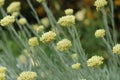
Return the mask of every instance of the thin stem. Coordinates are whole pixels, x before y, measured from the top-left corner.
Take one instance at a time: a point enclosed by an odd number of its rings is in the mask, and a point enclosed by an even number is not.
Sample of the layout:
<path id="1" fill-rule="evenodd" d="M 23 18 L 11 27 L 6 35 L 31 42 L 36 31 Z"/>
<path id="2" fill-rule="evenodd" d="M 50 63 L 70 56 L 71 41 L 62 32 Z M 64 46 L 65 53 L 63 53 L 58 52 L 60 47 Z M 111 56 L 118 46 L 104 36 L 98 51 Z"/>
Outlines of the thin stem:
<path id="1" fill-rule="evenodd" d="M 33 12 L 36 19 L 39 25 L 40 24 L 41 24 L 40 20 L 32 4 L 31 5 L 31 0 L 27 0 L 28 3 Z"/>
<path id="2" fill-rule="evenodd" d="M 107 17 L 106 13 L 104 9 L 101 9 L 101 11 L 103 15 L 104 27 L 105 25 L 106 35 L 107 39 L 112 46 L 114 45 L 112 39 L 109 28 L 108 24 Z"/>
<path id="3" fill-rule="evenodd" d="M 117 42 L 117 34 L 115 28 L 114 15 L 114 9 L 113 0 L 109 0 L 110 2 L 111 14 L 111 16 L 110 16 L 113 29 L 113 36 L 114 44 L 118 43 Z"/>
<path id="4" fill-rule="evenodd" d="M 57 23 L 57 22 L 52 13 L 48 7 L 45 1 L 44 3 L 43 1 L 42 5 L 44 8 L 46 12 L 49 19 L 50 23 L 54 29 L 55 28 L 57 27 L 60 31 L 64 37 L 67 37 L 62 29 Z"/>

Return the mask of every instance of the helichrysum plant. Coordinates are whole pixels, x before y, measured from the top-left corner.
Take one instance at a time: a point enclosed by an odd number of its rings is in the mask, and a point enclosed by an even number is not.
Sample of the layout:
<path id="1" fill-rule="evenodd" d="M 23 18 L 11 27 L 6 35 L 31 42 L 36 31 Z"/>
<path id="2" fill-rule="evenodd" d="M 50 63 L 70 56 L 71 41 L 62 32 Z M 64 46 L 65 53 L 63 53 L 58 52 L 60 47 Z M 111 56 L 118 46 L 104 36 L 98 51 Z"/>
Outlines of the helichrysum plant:
<path id="1" fill-rule="evenodd" d="M 120 58 L 119 53 L 120 55 L 120 45 L 118 41 L 117 40 L 117 32 L 115 28 L 114 15 L 114 9 L 113 0 L 95 0 L 94 5 L 96 9 L 95 10 L 96 14 L 100 13 L 103 19 L 99 18 L 101 24 L 96 24 L 100 26 L 95 28 L 92 32 L 92 36 L 88 34 L 89 40 L 84 40 L 84 38 L 83 34 L 87 32 L 81 30 L 79 26 L 83 24 L 84 23 L 88 25 L 86 26 L 91 26 L 88 24 L 90 20 L 86 19 L 82 24 L 82 21 L 84 21 L 87 10 L 88 9 L 84 9 L 80 11 L 78 11 L 74 16 L 74 9 L 70 8 L 64 10 L 65 15 L 63 15 L 57 19 L 53 14 L 49 8 L 46 0 L 34 0 L 39 4 L 41 4 L 44 9 L 46 13 L 47 17 L 41 19 L 38 15 L 32 4 L 31 0 L 26 0 L 29 6 L 32 11 L 33 16 L 36 20 L 36 23 L 29 23 L 29 22 L 21 13 L 20 8 L 21 10 L 21 5 L 22 3 L 18 1 L 14 1 L 9 4 L 6 9 L 2 6 L 4 6 L 6 0 L 0 0 L 0 10 L 1 14 L 0 25 L 0 80 L 120 80 L 120 75 L 119 77 L 120 71 Z M 84 45 L 83 41 L 88 42 L 86 41 L 90 41 L 89 45 L 94 46 L 95 49 L 92 48 L 94 47 L 89 47 L 91 50 L 96 50 L 92 53 L 95 55 L 87 53 L 86 48 Z M 95 38 L 96 41 L 99 41 L 100 45 L 95 44 L 95 42 L 91 43 L 92 38 Z M 111 26 L 112 27 L 109 27 L 108 22 L 110 22 Z M 76 19 L 81 22 L 79 23 L 76 22 Z M 97 47 L 102 45 L 102 48 Z M 15 54 L 20 54 L 17 56 L 13 54 Z M 92 22 L 93 25 L 96 22 Z M 49 27 L 49 30 L 45 29 Z M 20 28 L 17 31 L 16 28 Z M 99 53 L 97 52 L 99 49 Z M 105 10 L 107 9 L 108 11 Z"/>
<path id="2" fill-rule="evenodd" d="M 74 63 L 76 64 L 72 64 L 71 68 L 72 66 L 72 69 L 78 70 L 80 67 L 80 63 Z"/>
<path id="3" fill-rule="evenodd" d="M 95 35 L 96 38 L 100 38 L 101 36 L 101 38 L 105 36 L 105 30 L 103 29 L 98 29 L 100 30 L 96 30 Z"/>
<path id="4" fill-rule="evenodd" d="M 42 41 L 44 43 L 49 43 L 55 40 L 56 34 L 55 32 L 51 31 L 45 33 L 40 37 L 40 41 Z"/>
<path id="5" fill-rule="evenodd" d="M 37 73 L 29 71 L 25 71 L 24 73 L 23 71 L 17 79 L 18 80 L 35 80 L 36 76 L 37 78 Z"/>
<path id="6" fill-rule="evenodd" d="M 58 21 L 57 23 L 62 26 L 65 27 L 70 27 L 75 24 L 75 16 L 73 15 L 65 15 L 67 16 L 62 16 Z"/>
<path id="7" fill-rule="evenodd" d="M 104 64 L 103 63 L 104 58 L 99 56 L 95 56 L 91 57 L 89 60 L 88 58 L 87 65 L 90 67 L 96 67 L 102 65 L 100 64 Z"/>
<path id="8" fill-rule="evenodd" d="M 56 48 L 60 51 L 68 51 L 69 49 L 72 45 L 71 41 L 67 39 L 62 39 L 62 40 L 58 42 Z"/>
<path id="9" fill-rule="evenodd" d="M 113 53 L 118 54 L 120 54 L 120 44 L 116 44 L 113 48 Z"/>
<path id="10" fill-rule="evenodd" d="M 73 9 L 66 9 L 65 12 L 66 15 L 72 15 L 73 13 Z"/>
<path id="11" fill-rule="evenodd" d="M 28 21 L 24 18 L 20 18 L 18 22 L 19 22 L 20 25 L 25 25 L 27 22 Z"/>
<path id="12" fill-rule="evenodd" d="M 32 47 L 39 45 L 39 43 L 37 37 L 33 37 L 29 39 L 28 42 L 29 46 Z"/>
<path id="13" fill-rule="evenodd" d="M 1 26 L 8 26 L 8 25 L 13 23 L 15 21 L 15 17 L 13 16 L 7 15 L 9 16 L 4 17 L 0 22 Z"/>
<path id="14" fill-rule="evenodd" d="M 96 5 L 96 9 L 99 10 L 105 6 L 107 5 L 107 1 L 105 0 L 96 0 L 94 4 L 95 7 Z"/>
<path id="15" fill-rule="evenodd" d="M 8 13 L 18 12 L 19 11 L 21 7 L 20 8 L 21 4 L 20 2 L 12 2 L 7 8 L 7 13 Z"/>

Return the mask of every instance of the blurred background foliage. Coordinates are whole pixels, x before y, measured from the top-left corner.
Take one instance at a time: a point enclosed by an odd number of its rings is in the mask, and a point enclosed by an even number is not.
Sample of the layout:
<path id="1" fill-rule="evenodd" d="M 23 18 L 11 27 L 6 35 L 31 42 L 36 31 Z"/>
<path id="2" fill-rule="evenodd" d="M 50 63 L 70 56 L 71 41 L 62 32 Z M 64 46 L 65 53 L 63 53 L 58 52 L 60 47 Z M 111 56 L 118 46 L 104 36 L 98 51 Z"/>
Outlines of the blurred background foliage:
<path id="1" fill-rule="evenodd" d="M 96 11 L 95 7 L 93 5 L 95 0 L 47 0 L 47 3 L 50 9 L 53 13 L 53 14 L 58 21 L 58 19 L 60 16 L 65 15 L 64 12 L 65 9 L 70 8 L 74 9 L 74 13 L 76 16 L 76 26 L 77 28 L 80 32 L 80 38 L 84 48 L 86 52 L 87 53 L 91 55 L 96 54 L 104 54 L 105 52 L 105 48 L 100 39 L 96 39 L 94 36 L 94 34 L 95 30 L 99 28 L 103 28 L 102 18 L 101 17 L 101 13 Z M 6 8 L 11 2 L 16 1 L 20 1 L 21 3 L 21 9 L 20 11 L 26 18 L 31 25 L 34 24 L 36 24 L 37 21 L 35 19 L 32 14 L 32 12 L 26 0 L 6 0 L 5 5 L 3 6 L 6 11 Z M 114 18 L 116 26 L 116 28 L 118 31 L 118 39 L 120 39 L 119 31 L 120 31 L 120 0 L 114 0 L 114 5 L 115 3 L 114 10 Z M 36 11 L 39 16 L 40 19 L 43 19 L 47 17 L 47 16 L 41 4 L 37 3 L 36 0 L 31 0 L 32 3 Z M 11 36 L 9 36 L 9 34 L 4 27 L 5 32 L 7 37 L 9 37 L 8 39 L 9 39 L 7 44 L 8 44 L 13 48 L 15 55 L 17 55 L 21 53 L 17 53 L 19 49 L 18 49 L 16 44 L 12 41 Z M 48 24 L 45 28 L 46 31 L 50 29 L 52 27 L 49 25 Z M 109 15 L 110 12 L 108 8 L 106 8 Z M 17 30 L 19 31 L 19 28 L 14 24 Z M 1 19 L 3 17 L 1 16 L 0 16 Z M 108 26 L 111 27 L 111 25 Z M 2 40 L 1 37 L 0 40 Z M 0 35 L 2 35 L 1 33 Z M 119 40 L 118 41 L 119 43 Z"/>

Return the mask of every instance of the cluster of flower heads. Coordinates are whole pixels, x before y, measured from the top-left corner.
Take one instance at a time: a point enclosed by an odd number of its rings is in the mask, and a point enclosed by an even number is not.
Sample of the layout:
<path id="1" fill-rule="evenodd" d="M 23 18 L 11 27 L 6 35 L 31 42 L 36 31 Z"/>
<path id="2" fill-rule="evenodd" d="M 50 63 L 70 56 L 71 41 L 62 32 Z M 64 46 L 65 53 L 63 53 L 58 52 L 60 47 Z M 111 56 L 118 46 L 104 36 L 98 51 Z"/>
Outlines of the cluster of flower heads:
<path id="1" fill-rule="evenodd" d="M 19 1 L 15 1 L 11 3 L 10 3 L 8 7 L 7 8 L 7 13 L 11 14 L 6 16 L 2 19 L 1 18 L 0 25 L 3 26 L 7 26 L 15 22 L 15 18 L 19 15 L 19 12 L 21 7 L 21 3 Z M 5 0 L 0 0 L 0 6 L 4 5 Z"/>
<path id="2" fill-rule="evenodd" d="M 73 15 L 68 15 L 61 17 L 58 21 L 57 23 L 62 26 L 65 27 L 70 27 L 75 24 L 75 16 Z"/>
<path id="3" fill-rule="evenodd" d="M 40 41 L 42 41 L 44 43 L 49 43 L 55 40 L 56 34 L 55 32 L 51 31 L 44 33 L 40 39 Z"/>
<path id="4" fill-rule="evenodd" d="M 18 80 L 35 80 L 37 76 L 37 73 L 35 72 L 29 71 L 25 71 L 24 73 L 23 71 L 17 79 Z"/>
<path id="5" fill-rule="evenodd" d="M 9 16 L 4 17 L 0 22 L 1 26 L 7 26 L 11 24 L 15 21 L 15 17 L 13 16 L 7 15 Z"/>
<path id="6" fill-rule="evenodd" d="M 120 55 L 120 44 L 116 44 L 113 48 L 113 53 L 118 54 Z"/>
<path id="7" fill-rule="evenodd" d="M 39 33 L 43 31 L 44 27 L 45 26 L 41 25 L 40 26 L 36 24 L 32 26 L 34 27 L 33 28 L 36 33 Z"/>
<path id="8" fill-rule="evenodd" d="M 21 25 L 25 25 L 27 22 L 26 18 L 20 18 L 18 21 L 19 24 Z"/>
<path id="9" fill-rule="evenodd" d="M 28 45 L 29 43 L 30 47 L 34 47 L 38 45 L 39 45 L 39 41 L 38 41 L 37 37 L 33 37 L 28 40 Z"/>
<path id="10" fill-rule="evenodd" d="M 65 12 L 66 15 L 72 15 L 73 13 L 73 9 L 66 9 Z"/>
<path id="11" fill-rule="evenodd" d="M 97 12 L 99 10 L 106 5 L 107 5 L 107 1 L 105 0 L 96 0 L 94 4 L 95 7 L 96 5 Z"/>
<path id="12" fill-rule="evenodd" d="M 77 60 L 78 58 L 78 54 L 77 53 L 73 53 L 71 56 L 73 60 Z"/>
<path id="13" fill-rule="evenodd" d="M 103 38 L 105 35 L 105 30 L 103 29 L 98 29 L 97 31 L 96 29 L 95 36 L 97 38 Z"/>
<path id="14" fill-rule="evenodd" d="M 19 9 L 20 11 L 20 2 L 14 2 L 12 3 L 8 6 L 7 11 L 8 13 L 12 13 L 12 16 L 9 16 L 9 15 L 3 18 L 0 22 L 0 23 L 2 26 L 6 26 L 14 22 L 15 20 L 14 16 L 17 16 L 18 14 Z M 62 26 L 65 27 L 69 27 L 75 24 L 75 16 L 71 14 L 73 14 L 73 9 L 66 9 L 65 12 L 66 16 L 61 17 L 58 21 L 57 23 Z M 57 50 L 62 51 L 68 51 L 72 45 L 71 41 L 67 39 L 62 39 L 62 40 L 58 42 L 56 46 Z M 104 58 L 99 56 L 94 56 L 89 59 L 88 59 L 87 63 L 88 67 L 95 67 L 99 66 L 104 63 L 103 62 Z M 55 32 L 51 31 L 45 33 L 40 37 L 40 41 L 42 41 L 44 43 L 49 43 L 55 40 L 56 34 Z M 23 71 L 17 79 L 18 80 L 35 80 L 35 79 L 37 76 L 38 75 L 34 72 L 28 71 L 24 72 Z M 107 4 L 107 1 L 105 0 L 96 0 L 94 5 L 95 5 L 97 10 L 98 10 L 103 7 Z M 28 44 L 32 47 L 39 45 L 39 42 L 37 37 L 33 37 L 28 40 Z M 105 30 L 103 29 L 98 29 L 100 30 L 96 30 L 95 35 L 96 38 L 103 38 L 105 35 Z M 5 80 L 5 76 L 6 68 L 4 67 L 0 67 L 0 80 Z M 113 48 L 113 53 L 120 54 L 120 44 L 116 44 Z M 80 63 L 76 63 L 71 66 L 73 70 L 74 69 L 77 70 L 79 69 L 81 64 Z M 24 18 L 20 18 L 18 22 L 22 25 L 26 24 L 27 20 Z M 34 27 L 34 29 L 37 33 L 43 30 L 43 26 L 38 26 L 40 27 Z M 73 60 L 78 58 L 78 56 L 76 53 L 72 55 Z M 4 3 L 4 0 L 0 0 L 0 5 L 1 7 Z M 35 0 L 40 3 L 46 0 Z"/>
<path id="15" fill-rule="evenodd" d="M 5 67 L 0 67 L 0 80 L 6 80 L 5 75 L 7 68 Z"/>
<path id="16" fill-rule="evenodd" d="M 80 63 L 75 63 L 77 64 L 73 64 L 72 67 L 71 65 L 72 69 L 77 70 L 80 68 Z"/>
<path id="17" fill-rule="evenodd" d="M 69 49 L 72 45 L 71 41 L 67 39 L 63 39 L 57 43 L 57 49 L 60 51 L 68 51 Z"/>
<path id="18" fill-rule="evenodd" d="M 75 16 L 71 14 L 73 14 L 73 9 L 66 9 L 65 12 L 66 16 L 61 17 L 58 21 L 57 23 L 62 26 L 65 27 L 70 27 L 75 24 Z"/>
<path id="19" fill-rule="evenodd" d="M 87 65 L 90 67 L 97 67 L 101 65 L 102 63 L 103 65 L 103 62 L 104 58 L 99 56 L 92 56 L 89 60 L 88 58 Z"/>
<path id="20" fill-rule="evenodd" d="M 16 2 L 12 2 L 7 8 L 7 13 L 19 12 L 17 11 L 19 11 L 21 7 L 20 8 L 21 4 L 21 3 L 17 1 Z"/>

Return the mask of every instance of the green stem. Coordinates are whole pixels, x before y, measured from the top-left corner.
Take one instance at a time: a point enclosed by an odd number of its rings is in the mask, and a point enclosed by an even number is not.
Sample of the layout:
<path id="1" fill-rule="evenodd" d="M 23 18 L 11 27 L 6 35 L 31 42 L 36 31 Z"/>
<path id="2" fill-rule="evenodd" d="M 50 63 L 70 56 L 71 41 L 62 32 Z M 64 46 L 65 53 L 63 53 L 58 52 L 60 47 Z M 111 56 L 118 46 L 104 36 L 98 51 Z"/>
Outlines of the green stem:
<path id="1" fill-rule="evenodd" d="M 64 32 L 62 28 L 57 24 L 57 22 L 52 13 L 49 9 L 45 1 L 44 3 L 43 1 L 42 5 L 44 8 L 46 12 L 49 19 L 50 23 L 53 28 L 56 28 L 57 27 L 60 31 L 64 37 L 67 37 Z"/>
<path id="2" fill-rule="evenodd" d="M 106 13 L 104 9 L 101 9 L 101 11 L 103 15 L 103 19 L 106 32 L 106 36 L 108 41 L 109 41 L 109 45 L 110 44 L 113 46 L 114 45 L 112 39 L 109 28 L 108 24 L 107 17 Z"/>
<path id="3" fill-rule="evenodd" d="M 40 24 L 41 24 L 40 20 L 32 4 L 31 5 L 31 0 L 27 0 L 28 3 L 33 12 L 36 19 L 39 25 Z"/>
<path id="4" fill-rule="evenodd" d="M 117 42 L 117 34 L 115 28 L 114 15 L 114 9 L 113 0 L 109 0 L 110 2 L 111 14 L 110 19 L 111 17 L 111 22 L 113 30 L 113 36 L 114 44 L 118 43 Z"/>

